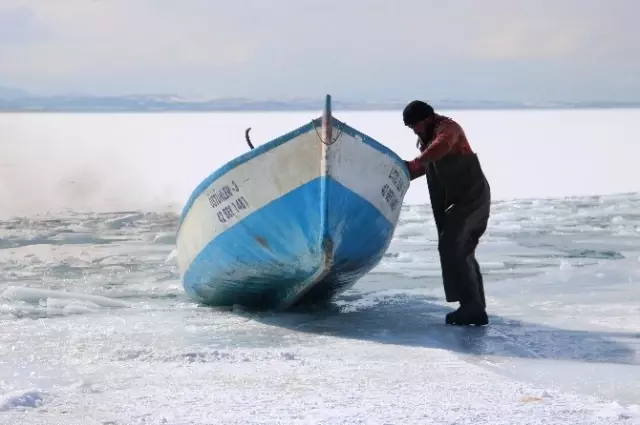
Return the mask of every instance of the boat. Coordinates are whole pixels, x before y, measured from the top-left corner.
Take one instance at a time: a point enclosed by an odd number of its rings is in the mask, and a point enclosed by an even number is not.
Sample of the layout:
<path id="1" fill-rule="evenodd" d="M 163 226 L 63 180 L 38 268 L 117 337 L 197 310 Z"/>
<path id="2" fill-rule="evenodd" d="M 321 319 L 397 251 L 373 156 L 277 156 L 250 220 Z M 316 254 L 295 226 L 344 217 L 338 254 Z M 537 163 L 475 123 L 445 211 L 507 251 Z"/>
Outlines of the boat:
<path id="1" fill-rule="evenodd" d="M 245 135 L 250 150 L 229 162 L 208 176 L 194 189 L 180 215 L 176 239 L 177 259 L 183 286 L 188 296 L 199 303 L 211 306 L 241 306 L 248 309 L 284 310 L 329 302 L 337 295 L 350 288 L 378 264 L 387 250 L 394 234 L 404 197 L 409 185 L 409 171 L 404 161 L 388 147 L 334 117 L 332 113 L 331 95 L 326 95 L 323 115 L 279 137 L 254 148 L 247 128 Z"/>

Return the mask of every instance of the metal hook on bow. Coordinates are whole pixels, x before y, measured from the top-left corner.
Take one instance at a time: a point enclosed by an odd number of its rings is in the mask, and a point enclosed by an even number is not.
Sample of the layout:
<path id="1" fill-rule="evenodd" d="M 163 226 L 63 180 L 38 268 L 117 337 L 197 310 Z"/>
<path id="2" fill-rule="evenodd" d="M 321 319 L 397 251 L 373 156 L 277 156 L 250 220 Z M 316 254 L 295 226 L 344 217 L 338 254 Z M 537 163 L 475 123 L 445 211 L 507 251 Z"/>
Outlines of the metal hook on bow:
<path id="1" fill-rule="evenodd" d="M 249 133 L 251 129 L 251 127 L 250 127 L 245 130 L 245 139 L 249 146 L 252 151 L 254 148 L 254 147 L 250 139 Z"/>

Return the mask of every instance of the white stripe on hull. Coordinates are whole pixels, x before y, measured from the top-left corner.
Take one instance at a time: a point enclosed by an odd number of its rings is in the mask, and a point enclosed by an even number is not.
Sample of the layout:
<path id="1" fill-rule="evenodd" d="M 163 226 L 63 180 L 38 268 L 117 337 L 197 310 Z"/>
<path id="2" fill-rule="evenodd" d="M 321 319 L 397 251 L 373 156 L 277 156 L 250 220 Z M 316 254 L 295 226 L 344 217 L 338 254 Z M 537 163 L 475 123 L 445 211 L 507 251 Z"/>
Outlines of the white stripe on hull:
<path id="1" fill-rule="evenodd" d="M 329 165 L 327 174 L 341 184 L 365 199 L 383 214 L 387 220 L 395 225 L 398 219 L 403 199 L 409 186 L 409 179 L 396 160 L 362 141 L 346 133 L 342 133 L 334 144 L 327 146 L 327 161 Z M 339 130 L 334 129 L 334 137 L 338 135 Z"/>
<path id="2" fill-rule="evenodd" d="M 184 273 L 199 253 L 216 237 L 248 215 L 300 186 L 321 176 L 320 158 L 322 145 L 315 130 L 307 132 L 234 168 L 212 183 L 195 201 L 186 215 L 180 229 L 177 239 L 177 247 L 179 268 Z"/>

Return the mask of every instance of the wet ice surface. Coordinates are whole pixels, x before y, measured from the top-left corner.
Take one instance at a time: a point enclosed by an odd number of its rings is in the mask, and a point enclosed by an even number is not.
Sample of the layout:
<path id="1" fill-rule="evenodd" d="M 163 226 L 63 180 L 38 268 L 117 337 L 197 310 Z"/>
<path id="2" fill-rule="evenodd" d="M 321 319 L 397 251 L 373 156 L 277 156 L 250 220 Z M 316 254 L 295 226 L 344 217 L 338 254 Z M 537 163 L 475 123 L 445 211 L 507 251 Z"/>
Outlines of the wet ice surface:
<path id="1" fill-rule="evenodd" d="M 443 327 L 443 315 L 453 307 L 443 302 L 433 223 L 428 205 L 405 207 L 391 247 L 380 266 L 327 309 L 304 313 L 273 314 L 201 307 L 188 300 L 182 290 L 174 257 L 175 214 L 131 212 L 37 216 L 0 221 L 0 423 L 13 424 L 432 424 L 589 424 L 640 423 L 640 213 L 640 195 L 495 203 L 489 230 L 477 254 L 483 267 L 492 326 L 479 329 Z"/>

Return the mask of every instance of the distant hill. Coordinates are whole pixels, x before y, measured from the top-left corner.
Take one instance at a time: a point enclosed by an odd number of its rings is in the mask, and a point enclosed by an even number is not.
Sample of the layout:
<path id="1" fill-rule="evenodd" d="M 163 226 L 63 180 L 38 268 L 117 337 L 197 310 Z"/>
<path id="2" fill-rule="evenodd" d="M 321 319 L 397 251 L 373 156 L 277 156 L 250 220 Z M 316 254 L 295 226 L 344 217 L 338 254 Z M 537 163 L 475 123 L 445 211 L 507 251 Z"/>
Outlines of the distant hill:
<path id="1" fill-rule="evenodd" d="M 173 95 L 158 95 L 100 96 L 81 94 L 46 96 L 33 95 L 18 89 L 0 87 L 0 112 L 160 112 L 235 111 L 291 111 L 322 110 L 324 98 L 308 99 L 304 98 L 281 100 L 274 99 L 220 98 L 191 99 Z M 611 108 L 633 108 L 640 107 L 640 101 L 636 102 L 548 102 L 544 103 L 493 101 L 459 101 L 442 99 L 431 101 L 438 109 L 540 109 Z M 333 104 L 334 110 L 401 110 L 409 100 L 371 101 L 345 100 L 334 95 Z"/>

